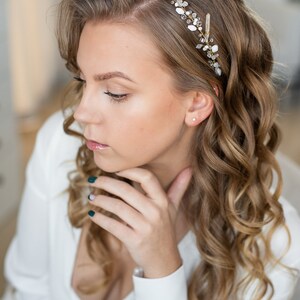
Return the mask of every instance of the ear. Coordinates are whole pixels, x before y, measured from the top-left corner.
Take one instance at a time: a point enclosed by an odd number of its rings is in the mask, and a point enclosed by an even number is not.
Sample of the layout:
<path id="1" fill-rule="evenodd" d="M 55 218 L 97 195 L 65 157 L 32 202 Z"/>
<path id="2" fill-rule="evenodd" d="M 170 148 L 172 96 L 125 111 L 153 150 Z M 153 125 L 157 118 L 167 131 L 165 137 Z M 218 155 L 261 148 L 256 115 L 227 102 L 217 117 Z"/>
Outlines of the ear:
<path id="1" fill-rule="evenodd" d="M 207 118 L 209 117 L 212 112 L 214 105 L 213 98 L 208 94 L 200 92 L 194 92 L 190 99 L 188 103 L 187 109 L 185 117 L 185 122 L 187 126 L 192 127 L 197 125 L 201 123 Z"/>

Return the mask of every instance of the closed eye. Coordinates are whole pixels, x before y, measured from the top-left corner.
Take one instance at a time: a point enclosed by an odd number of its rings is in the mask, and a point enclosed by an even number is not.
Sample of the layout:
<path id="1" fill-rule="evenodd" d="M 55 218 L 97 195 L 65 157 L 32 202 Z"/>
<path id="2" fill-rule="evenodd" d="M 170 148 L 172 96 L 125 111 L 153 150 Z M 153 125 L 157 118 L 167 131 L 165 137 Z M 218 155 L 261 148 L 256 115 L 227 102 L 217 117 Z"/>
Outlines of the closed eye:
<path id="1" fill-rule="evenodd" d="M 127 99 L 128 94 L 114 94 L 108 91 L 104 93 L 104 94 L 108 95 L 111 101 L 115 103 L 120 103 L 126 101 Z M 77 81 L 81 83 L 84 83 L 85 85 L 86 81 L 85 80 L 78 76 L 74 76 L 73 78 Z"/>
<path id="2" fill-rule="evenodd" d="M 77 81 L 82 82 L 80 83 L 85 83 L 86 81 L 81 78 L 77 76 L 72 77 Z"/>
<path id="3" fill-rule="evenodd" d="M 103 94 L 105 94 L 109 96 L 110 96 L 111 101 L 113 101 L 115 103 L 120 103 L 125 101 L 129 99 L 127 99 L 128 94 L 115 94 L 111 93 L 108 91 Z"/>

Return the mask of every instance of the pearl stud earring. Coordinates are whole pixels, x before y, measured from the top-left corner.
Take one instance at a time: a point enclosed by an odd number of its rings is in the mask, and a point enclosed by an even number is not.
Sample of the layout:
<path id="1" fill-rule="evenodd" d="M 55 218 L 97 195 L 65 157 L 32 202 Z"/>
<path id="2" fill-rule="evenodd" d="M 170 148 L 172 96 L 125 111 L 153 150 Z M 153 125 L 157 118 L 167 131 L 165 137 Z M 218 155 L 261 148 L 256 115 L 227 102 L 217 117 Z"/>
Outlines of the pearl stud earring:
<path id="1" fill-rule="evenodd" d="M 193 118 L 192 121 L 194 122 L 198 119 L 195 118 Z"/>

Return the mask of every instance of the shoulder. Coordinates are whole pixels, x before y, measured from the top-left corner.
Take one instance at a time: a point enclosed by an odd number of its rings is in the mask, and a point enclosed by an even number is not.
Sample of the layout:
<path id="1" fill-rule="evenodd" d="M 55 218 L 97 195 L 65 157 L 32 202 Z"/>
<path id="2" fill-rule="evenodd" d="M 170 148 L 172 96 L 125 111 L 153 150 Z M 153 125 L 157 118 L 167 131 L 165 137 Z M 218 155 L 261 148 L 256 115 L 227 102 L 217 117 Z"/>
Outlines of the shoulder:
<path id="1" fill-rule="evenodd" d="M 50 115 L 44 122 L 38 131 L 37 135 L 37 139 L 46 139 L 49 141 L 53 140 L 53 139 L 62 137 L 66 134 L 65 133 L 63 129 L 63 124 L 68 113 L 67 112 L 65 116 L 63 112 L 64 111 L 59 110 Z M 78 128 L 80 130 L 79 125 Z"/>
<path id="2" fill-rule="evenodd" d="M 40 131 L 44 132 L 45 133 L 49 132 L 48 133 L 53 131 L 53 129 L 56 129 L 61 126 L 64 120 L 63 112 L 60 110 L 53 113 L 45 120 L 40 129 Z"/>
<path id="3" fill-rule="evenodd" d="M 64 122 L 67 116 L 68 112 L 64 115 L 63 111 L 56 111 L 47 118 L 42 125 L 38 131 L 36 139 L 36 148 L 40 148 L 46 154 L 51 156 L 54 152 L 64 154 L 75 148 L 77 148 L 73 146 L 78 146 L 80 141 L 78 137 L 72 136 L 65 133 L 63 126 L 64 126 Z M 76 122 L 72 124 L 72 129 L 81 133 L 81 129 Z"/>
<path id="4" fill-rule="evenodd" d="M 63 115 L 61 111 L 57 111 L 48 117 L 41 126 L 38 131 L 36 137 L 35 143 L 35 147 L 34 151 L 37 152 L 41 152 L 45 155 L 51 152 L 53 143 L 62 136 L 63 132 L 63 122 L 64 120 Z"/>
<path id="5" fill-rule="evenodd" d="M 291 246 L 289 251 L 289 255 L 294 259 L 294 258 L 298 260 L 298 262 L 297 266 L 300 270 L 300 233 L 299 235 L 300 229 L 300 220 L 299 213 L 296 209 L 286 198 L 282 197 L 280 199 L 280 203 L 282 204 L 285 220 L 287 226 L 290 232 L 291 240 Z"/>
<path id="6" fill-rule="evenodd" d="M 283 263 L 290 267 L 294 267 L 300 270 L 300 233 L 300 220 L 299 213 L 296 209 L 285 197 L 282 196 L 278 199 L 282 206 L 284 215 L 285 223 L 289 232 L 289 233 L 282 227 L 277 228 L 272 237 L 271 244 L 271 248 L 276 257 L 279 257 L 283 255 L 282 262 Z M 285 252 L 286 248 L 289 243 L 289 235 L 290 237 L 290 246 L 287 252 Z"/>
<path id="7" fill-rule="evenodd" d="M 67 173 L 76 168 L 75 161 L 78 150 L 82 143 L 81 139 L 75 136 L 71 136 L 64 131 L 64 121 L 68 115 L 65 116 L 62 111 L 57 111 L 48 117 L 44 122 L 38 131 L 33 152 L 27 168 L 27 178 L 32 179 L 34 174 L 40 174 L 41 179 L 34 177 L 35 181 L 44 181 L 39 183 L 40 185 L 44 185 L 44 189 L 47 189 L 49 197 L 55 195 L 66 187 L 68 183 L 67 180 Z M 82 131 L 78 123 L 73 123 L 71 129 L 81 133 Z"/>

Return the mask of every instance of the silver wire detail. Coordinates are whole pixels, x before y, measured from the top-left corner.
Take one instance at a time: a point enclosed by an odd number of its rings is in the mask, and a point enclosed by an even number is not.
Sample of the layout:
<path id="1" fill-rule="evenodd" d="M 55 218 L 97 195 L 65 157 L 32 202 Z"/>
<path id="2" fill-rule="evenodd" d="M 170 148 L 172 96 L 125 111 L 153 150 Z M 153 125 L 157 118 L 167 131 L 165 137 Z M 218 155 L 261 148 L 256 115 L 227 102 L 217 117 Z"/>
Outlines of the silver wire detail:
<path id="1" fill-rule="evenodd" d="M 221 76 L 222 72 L 220 65 L 217 60 L 219 56 L 218 52 L 219 48 L 217 44 L 214 44 L 214 41 L 212 37 L 210 37 L 210 21 L 211 17 L 210 14 L 206 14 L 205 27 L 205 31 L 203 31 L 203 25 L 201 20 L 199 16 L 194 12 L 190 9 L 188 9 L 189 3 L 183 0 L 172 0 L 170 3 L 175 6 L 177 12 L 181 17 L 181 19 L 186 21 L 188 29 L 193 32 L 198 31 L 199 42 L 196 46 L 196 48 L 205 52 L 208 58 L 208 62 L 210 66 L 214 69 L 216 75 Z"/>

